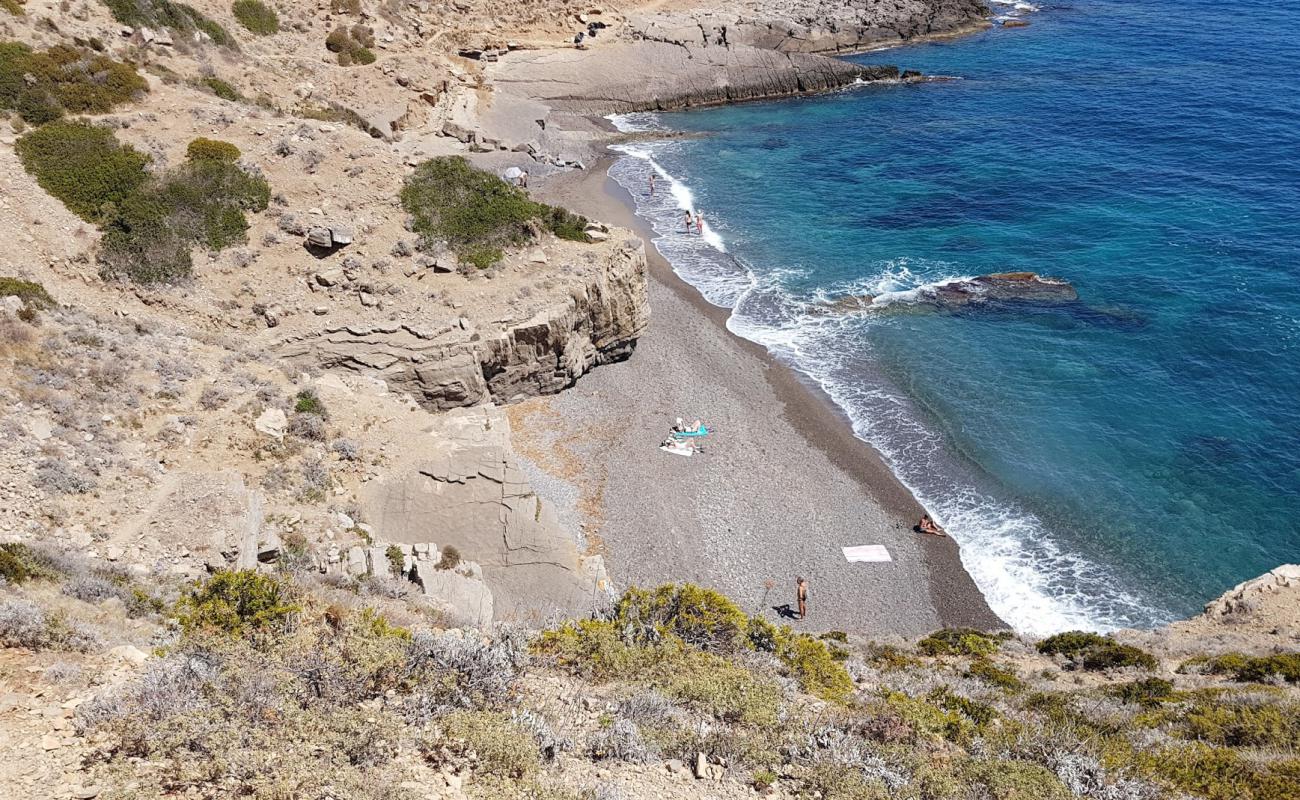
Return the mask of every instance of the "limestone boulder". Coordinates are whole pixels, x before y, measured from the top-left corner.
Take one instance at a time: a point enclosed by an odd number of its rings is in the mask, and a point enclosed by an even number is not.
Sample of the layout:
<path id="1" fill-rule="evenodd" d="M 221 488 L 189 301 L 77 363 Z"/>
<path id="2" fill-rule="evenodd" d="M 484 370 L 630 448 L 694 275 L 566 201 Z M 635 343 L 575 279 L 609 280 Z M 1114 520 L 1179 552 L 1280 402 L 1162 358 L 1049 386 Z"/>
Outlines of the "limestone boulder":
<path id="1" fill-rule="evenodd" d="M 264 411 L 254 422 L 254 428 L 258 432 L 277 439 L 282 439 L 287 431 L 288 420 L 284 411 L 277 408 L 272 408 Z"/>

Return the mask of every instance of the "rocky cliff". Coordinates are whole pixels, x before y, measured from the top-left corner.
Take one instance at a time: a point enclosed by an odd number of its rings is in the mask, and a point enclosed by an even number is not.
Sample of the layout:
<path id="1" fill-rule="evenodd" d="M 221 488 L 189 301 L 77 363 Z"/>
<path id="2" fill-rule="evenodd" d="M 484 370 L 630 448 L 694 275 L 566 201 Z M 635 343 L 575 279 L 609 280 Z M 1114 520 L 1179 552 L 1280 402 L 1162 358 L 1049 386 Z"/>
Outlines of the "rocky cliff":
<path id="1" fill-rule="evenodd" d="M 869 0 L 759 0 L 742 4 L 725 2 L 684 11 L 658 11 L 629 15 L 629 24 L 642 38 L 685 46 L 743 46 L 789 53 L 841 53 L 883 48 L 921 39 L 955 36 L 988 26 L 989 8 L 977 0 Z"/>
<path id="2" fill-rule="evenodd" d="M 490 401 L 503 402 L 561 391 L 594 366 L 623 359 L 630 355 L 649 318 L 644 247 L 637 239 L 587 246 L 576 272 L 562 281 L 550 277 L 535 289 L 545 293 L 539 305 L 528 306 L 532 313 L 525 317 L 496 302 L 499 293 L 487 294 L 483 303 L 445 309 L 441 316 L 396 313 L 389 321 L 360 317 L 355 321 L 332 321 L 320 327 L 301 329 L 282 340 L 276 355 L 301 367 L 349 370 L 381 378 L 394 388 L 412 394 L 427 408 L 440 409 L 475 405 Z"/>

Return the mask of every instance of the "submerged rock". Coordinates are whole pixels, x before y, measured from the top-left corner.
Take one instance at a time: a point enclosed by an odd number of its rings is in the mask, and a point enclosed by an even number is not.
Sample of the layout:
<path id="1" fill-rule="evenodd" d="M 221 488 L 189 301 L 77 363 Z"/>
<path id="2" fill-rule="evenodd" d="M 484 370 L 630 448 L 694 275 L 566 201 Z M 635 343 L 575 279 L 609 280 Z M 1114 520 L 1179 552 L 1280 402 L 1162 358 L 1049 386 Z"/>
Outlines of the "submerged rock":
<path id="1" fill-rule="evenodd" d="M 1078 302 L 1078 294 L 1074 287 L 1065 280 L 1040 276 L 1032 272 L 997 273 L 925 286 L 907 293 L 893 293 L 879 296 L 865 295 L 846 296 L 823 304 L 817 311 L 825 314 L 908 309 L 953 310 L 974 305 L 993 303 L 1030 303 L 1040 305 L 1057 305 Z"/>

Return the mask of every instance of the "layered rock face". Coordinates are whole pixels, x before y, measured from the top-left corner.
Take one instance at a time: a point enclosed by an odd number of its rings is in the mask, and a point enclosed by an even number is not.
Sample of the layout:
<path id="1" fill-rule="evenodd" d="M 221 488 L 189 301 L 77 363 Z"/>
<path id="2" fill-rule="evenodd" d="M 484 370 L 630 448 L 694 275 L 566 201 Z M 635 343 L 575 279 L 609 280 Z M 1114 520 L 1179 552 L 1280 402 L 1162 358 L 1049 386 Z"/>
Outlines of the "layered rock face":
<path id="1" fill-rule="evenodd" d="M 283 342 L 276 354 L 300 366 L 350 370 L 380 377 L 396 390 L 408 392 L 427 408 L 441 410 L 493 401 L 504 402 L 558 392 L 595 366 L 620 360 L 630 355 L 649 318 L 644 247 L 637 239 L 601 245 L 594 268 L 557 286 L 549 300 L 530 318 L 499 317 L 500 308 L 485 307 L 482 314 L 430 319 L 413 314 L 398 320 L 329 323 L 319 331 L 295 334 Z"/>
<path id="2" fill-rule="evenodd" d="M 887 47 L 918 39 L 957 35 L 988 25 L 989 9 L 979 0 L 752 0 L 746 3 L 722 2 L 715 7 L 685 12 L 664 12 L 629 15 L 629 23 L 643 38 L 685 46 L 744 46 L 790 53 L 842 53 Z"/>

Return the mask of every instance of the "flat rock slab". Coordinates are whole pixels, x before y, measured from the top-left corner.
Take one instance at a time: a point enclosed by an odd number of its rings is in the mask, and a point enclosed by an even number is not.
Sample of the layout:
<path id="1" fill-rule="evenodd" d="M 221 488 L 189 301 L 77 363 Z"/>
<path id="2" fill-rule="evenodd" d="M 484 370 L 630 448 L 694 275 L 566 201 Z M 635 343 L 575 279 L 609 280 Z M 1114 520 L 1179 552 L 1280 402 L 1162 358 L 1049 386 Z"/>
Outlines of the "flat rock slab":
<path id="1" fill-rule="evenodd" d="M 509 445 L 509 422 L 500 410 L 490 407 L 449 411 L 429 435 L 426 460 L 373 483 L 363 499 L 366 513 L 382 540 L 408 544 L 435 541 L 442 547 L 454 546 L 464 558 L 479 563 L 494 599 L 497 619 L 532 618 L 560 611 L 579 613 L 589 610 L 604 578 L 603 565 L 591 564 L 578 553 L 571 534 L 563 528 L 550 507 L 534 492 Z"/>

